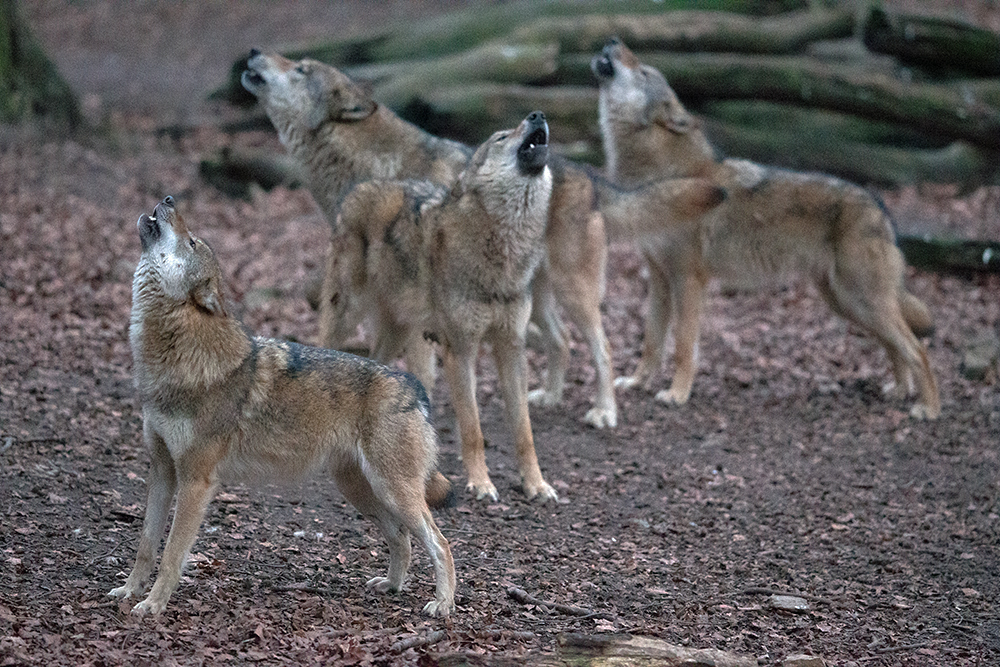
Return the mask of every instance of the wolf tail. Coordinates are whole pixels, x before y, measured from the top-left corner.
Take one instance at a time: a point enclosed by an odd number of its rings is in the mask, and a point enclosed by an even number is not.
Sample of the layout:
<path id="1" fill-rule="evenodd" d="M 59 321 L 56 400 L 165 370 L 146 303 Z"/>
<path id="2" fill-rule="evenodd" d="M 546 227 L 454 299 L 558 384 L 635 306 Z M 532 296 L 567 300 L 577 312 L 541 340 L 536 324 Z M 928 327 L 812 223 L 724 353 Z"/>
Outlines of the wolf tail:
<path id="1" fill-rule="evenodd" d="M 903 290 L 900 300 L 900 305 L 904 319 L 911 330 L 917 337 L 926 337 L 932 335 L 935 329 L 933 318 L 926 304 L 915 296 Z"/>
<path id="2" fill-rule="evenodd" d="M 435 470 L 430 474 L 425 487 L 425 499 L 429 507 L 436 509 L 446 508 L 454 506 L 457 502 L 456 494 L 450 481 L 439 472 Z"/>

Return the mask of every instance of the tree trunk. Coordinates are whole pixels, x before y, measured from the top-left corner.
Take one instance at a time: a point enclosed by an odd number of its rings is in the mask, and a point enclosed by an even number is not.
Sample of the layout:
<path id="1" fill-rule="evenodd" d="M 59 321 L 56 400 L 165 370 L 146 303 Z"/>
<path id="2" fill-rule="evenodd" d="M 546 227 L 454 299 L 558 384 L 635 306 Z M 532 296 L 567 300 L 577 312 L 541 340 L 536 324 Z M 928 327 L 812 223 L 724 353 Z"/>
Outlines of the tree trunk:
<path id="1" fill-rule="evenodd" d="M 879 8 L 872 8 L 863 27 L 863 41 L 871 51 L 895 56 L 900 62 L 936 71 L 956 70 L 979 76 L 1000 76 L 1000 34 L 953 20 L 898 14 L 890 14 Z"/>
<path id="2" fill-rule="evenodd" d="M 76 131 L 82 123 L 82 117 L 75 96 L 33 36 L 16 0 L 1 0 L 0 5 L 0 120 L 16 122 L 33 118 L 41 118 L 58 127 Z"/>
<path id="3" fill-rule="evenodd" d="M 292 59 L 308 57 L 343 68 L 368 64 L 402 62 L 417 58 L 435 58 L 472 49 L 485 42 L 505 38 L 512 30 L 545 17 L 570 17 L 585 14 L 631 14 L 651 16 L 674 15 L 678 9 L 690 7 L 690 0 L 663 0 L 651 3 L 646 0 L 622 0 L 612 3 L 595 0 L 582 0 L 578 2 L 538 2 L 534 0 L 520 0 L 513 2 L 481 4 L 415 23 L 395 23 L 368 34 L 303 46 L 284 49 L 283 54 Z M 701 9 L 751 15 L 769 15 L 803 8 L 809 5 L 809 0 L 703 0 L 699 5 Z M 231 65 L 228 81 L 212 93 L 210 97 L 245 106 L 253 104 L 253 97 L 242 89 L 239 76 L 245 68 L 245 58 L 241 58 Z"/>
<path id="4" fill-rule="evenodd" d="M 875 120 L 904 124 L 928 133 L 951 139 L 962 139 L 989 149 L 1000 148 L 1000 109 L 970 95 L 974 91 L 982 91 L 984 99 L 995 88 L 1000 88 L 1000 81 L 981 81 L 974 89 L 963 84 L 931 84 L 907 83 L 887 76 L 860 72 L 852 66 L 821 62 L 802 56 L 761 56 L 752 58 L 726 54 L 683 54 L 664 52 L 647 52 L 637 54 L 643 62 L 661 70 L 684 103 L 716 99 L 754 99 L 789 103 L 844 112 Z M 569 55 L 560 59 L 560 76 L 563 81 L 577 83 L 592 81 L 589 56 Z"/>
<path id="5" fill-rule="evenodd" d="M 684 52 L 698 51 L 767 54 L 785 54 L 800 51 L 811 41 L 847 37 L 852 34 L 854 23 L 853 13 L 846 9 L 819 9 L 793 12 L 767 18 L 757 18 L 729 12 L 687 11 L 664 12 L 651 15 L 616 13 L 545 17 L 523 25 L 505 39 L 514 42 L 558 42 L 562 53 L 586 53 L 591 55 L 601 49 L 610 36 L 617 36 L 633 50 L 660 50 Z"/>
<path id="6" fill-rule="evenodd" d="M 1000 242 L 996 241 L 953 239 L 937 239 L 903 235 L 898 238 L 897 242 L 908 263 L 919 268 L 936 272 L 966 274 L 975 273 L 1000 273 Z"/>

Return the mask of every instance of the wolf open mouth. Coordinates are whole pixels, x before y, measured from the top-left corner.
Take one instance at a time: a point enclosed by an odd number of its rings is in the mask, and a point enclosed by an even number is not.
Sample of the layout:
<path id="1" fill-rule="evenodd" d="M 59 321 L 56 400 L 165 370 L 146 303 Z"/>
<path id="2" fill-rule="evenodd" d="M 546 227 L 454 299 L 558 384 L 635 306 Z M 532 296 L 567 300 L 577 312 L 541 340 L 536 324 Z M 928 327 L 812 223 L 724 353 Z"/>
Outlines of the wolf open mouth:
<path id="1" fill-rule="evenodd" d="M 526 118 L 531 130 L 518 148 L 518 164 L 521 171 L 529 175 L 536 175 L 542 171 L 547 163 L 548 151 L 548 127 L 543 112 L 534 112 Z"/>
<path id="2" fill-rule="evenodd" d="M 610 78 L 614 76 L 614 68 L 610 58 L 607 53 L 607 48 L 600 56 L 595 56 L 592 62 L 592 70 L 599 78 Z"/>

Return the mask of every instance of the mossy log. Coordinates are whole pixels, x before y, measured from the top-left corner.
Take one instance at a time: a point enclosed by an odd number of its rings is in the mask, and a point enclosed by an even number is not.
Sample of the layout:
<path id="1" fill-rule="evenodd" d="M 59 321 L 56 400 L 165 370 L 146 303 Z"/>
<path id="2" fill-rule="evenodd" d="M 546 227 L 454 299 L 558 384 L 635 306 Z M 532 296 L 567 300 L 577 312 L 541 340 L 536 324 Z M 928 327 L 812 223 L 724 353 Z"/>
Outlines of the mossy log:
<path id="1" fill-rule="evenodd" d="M 372 95 L 381 102 L 393 108 L 398 108 L 424 93 L 438 88 L 487 81 L 499 84 L 538 81 L 556 72 L 558 48 L 557 44 L 515 44 L 490 42 L 461 53 L 437 58 L 347 68 L 346 72 L 355 78 L 372 82 Z"/>
<path id="2" fill-rule="evenodd" d="M 656 16 L 678 14 L 676 10 L 691 9 L 751 15 L 768 15 L 802 9 L 809 5 L 808 0 L 665 0 L 653 3 L 643 0 L 624 0 L 612 3 L 595 0 L 540 2 L 533 0 L 520 0 L 513 2 L 481 4 L 416 22 L 394 22 L 372 32 L 326 42 L 278 48 L 282 53 L 293 60 L 308 57 L 346 69 L 353 66 L 397 62 L 440 57 L 473 49 L 483 43 L 505 38 L 515 29 L 546 17 L 567 17 L 604 14 Z M 237 105 L 252 105 L 253 97 L 244 91 L 240 84 L 240 76 L 245 67 L 245 55 L 241 55 L 232 65 L 226 82 L 211 94 L 212 99 L 221 99 Z M 262 48 L 275 48 L 268 45 L 256 45 Z"/>
<path id="3" fill-rule="evenodd" d="M 299 187 L 305 182 L 300 168 L 295 160 L 286 154 L 262 150 L 254 151 L 233 149 L 226 147 L 221 150 L 215 158 L 204 159 L 200 162 L 199 169 L 200 176 L 206 181 L 231 197 L 242 199 L 251 199 L 252 183 L 265 190 L 270 190 L 280 185 L 293 189 Z"/>
<path id="4" fill-rule="evenodd" d="M 724 154 L 742 157 L 766 164 L 804 171 L 820 171 L 856 182 L 889 187 L 924 182 L 957 183 L 966 191 L 985 184 L 996 184 L 998 180 L 997 166 L 1000 152 L 987 152 L 960 140 L 942 148 L 907 148 L 845 140 L 829 133 L 803 134 L 779 130 L 770 131 L 709 122 L 708 133 L 714 143 Z"/>
<path id="5" fill-rule="evenodd" d="M 724 54 L 687 54 L 653 51 L 638 54 L 642 61 L 662 71 L 681 99 L 687 104 L 716 99 L 754 99 L 789 103 L 843 112 L 874 120 L 904 124 L 928 133 L 955 140 L 962 139 L 989 149 L 1000 148 L 1000 108 L 969 94 L 976 89 L 990 95 L 990 90 L 1000 87 L 1000 81 L 979 81 L 974 89 L 961 84 L 909 83 L 884 75 L 862 72 L 848 65 L 819 61 L 805 56 L 760 56 L 752 57 Z M 560 76 L 563 81 L 578 84 L 592 79 L 589 56 L 571 54 L 560 59 Z"/>
<path id="6" fill-rule="evenodd" d="M 870 10 L 863 26 L 863 41 L 871 51 L 895 56 L 902 63 L 936 71 L 951 71 L 964 72 L 978 76 L 1000 76 L 1000 34 L 954 20 L 894 13 L 875 7 Z"/>
<path id="7" fill-rule="evenodd" d="M 1 0 L 0 5 L 0 120 L 16 122 L 32 118 L 45 120 L 51 125 L 73 131 L 82 126 L 83 118 L 75 95 L 34 37 L 15 0 Z"/>
<path id="8" fill-rule="evenodd" d="M 897 243 L 909 264 L 922 269 L 938 272 L 963 274 L 980 273 L 1000 273 L 1000 241 L 990 240 L 946 239 L 902 235 L 897 239 Z"/>
<path id="9" fill-rule="evenodd" d="M 649 15 L 616 13 L 544 17 L 515 29 L 506 39 L 514 43 L 557 42 L 563 53 L 595 53 L 601 49 L 610 36 L 617 36 L 634 50 L 649 50 L 721 52 L 764 54 L 784 54 L 799 52 L 811 41 L 851 36 L 854 25 L 854 13 L 844 8 L 795 11 L 764 18 L 728 12 L 684 11 L 665 12 Z"/>

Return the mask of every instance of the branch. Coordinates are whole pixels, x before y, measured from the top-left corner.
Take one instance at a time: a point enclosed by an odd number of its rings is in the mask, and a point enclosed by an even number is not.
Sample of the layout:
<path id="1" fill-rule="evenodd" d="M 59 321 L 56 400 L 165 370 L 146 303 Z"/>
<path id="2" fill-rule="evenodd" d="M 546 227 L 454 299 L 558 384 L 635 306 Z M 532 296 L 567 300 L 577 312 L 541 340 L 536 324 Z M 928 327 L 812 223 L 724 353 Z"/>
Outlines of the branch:
<path id="1" fill-rule="evenodd" d="M 554 610 L 569 615 L 592 618 L 599 618 L 611 621 L 615 621 L 617 617 L 612 614 L 597 612 L 589 609 L 540 600 L 532 596 L 522 589 L 515 587 L 508 587 L 506 592 L 508 596 L 523 604 L 529 604 Z"/>

